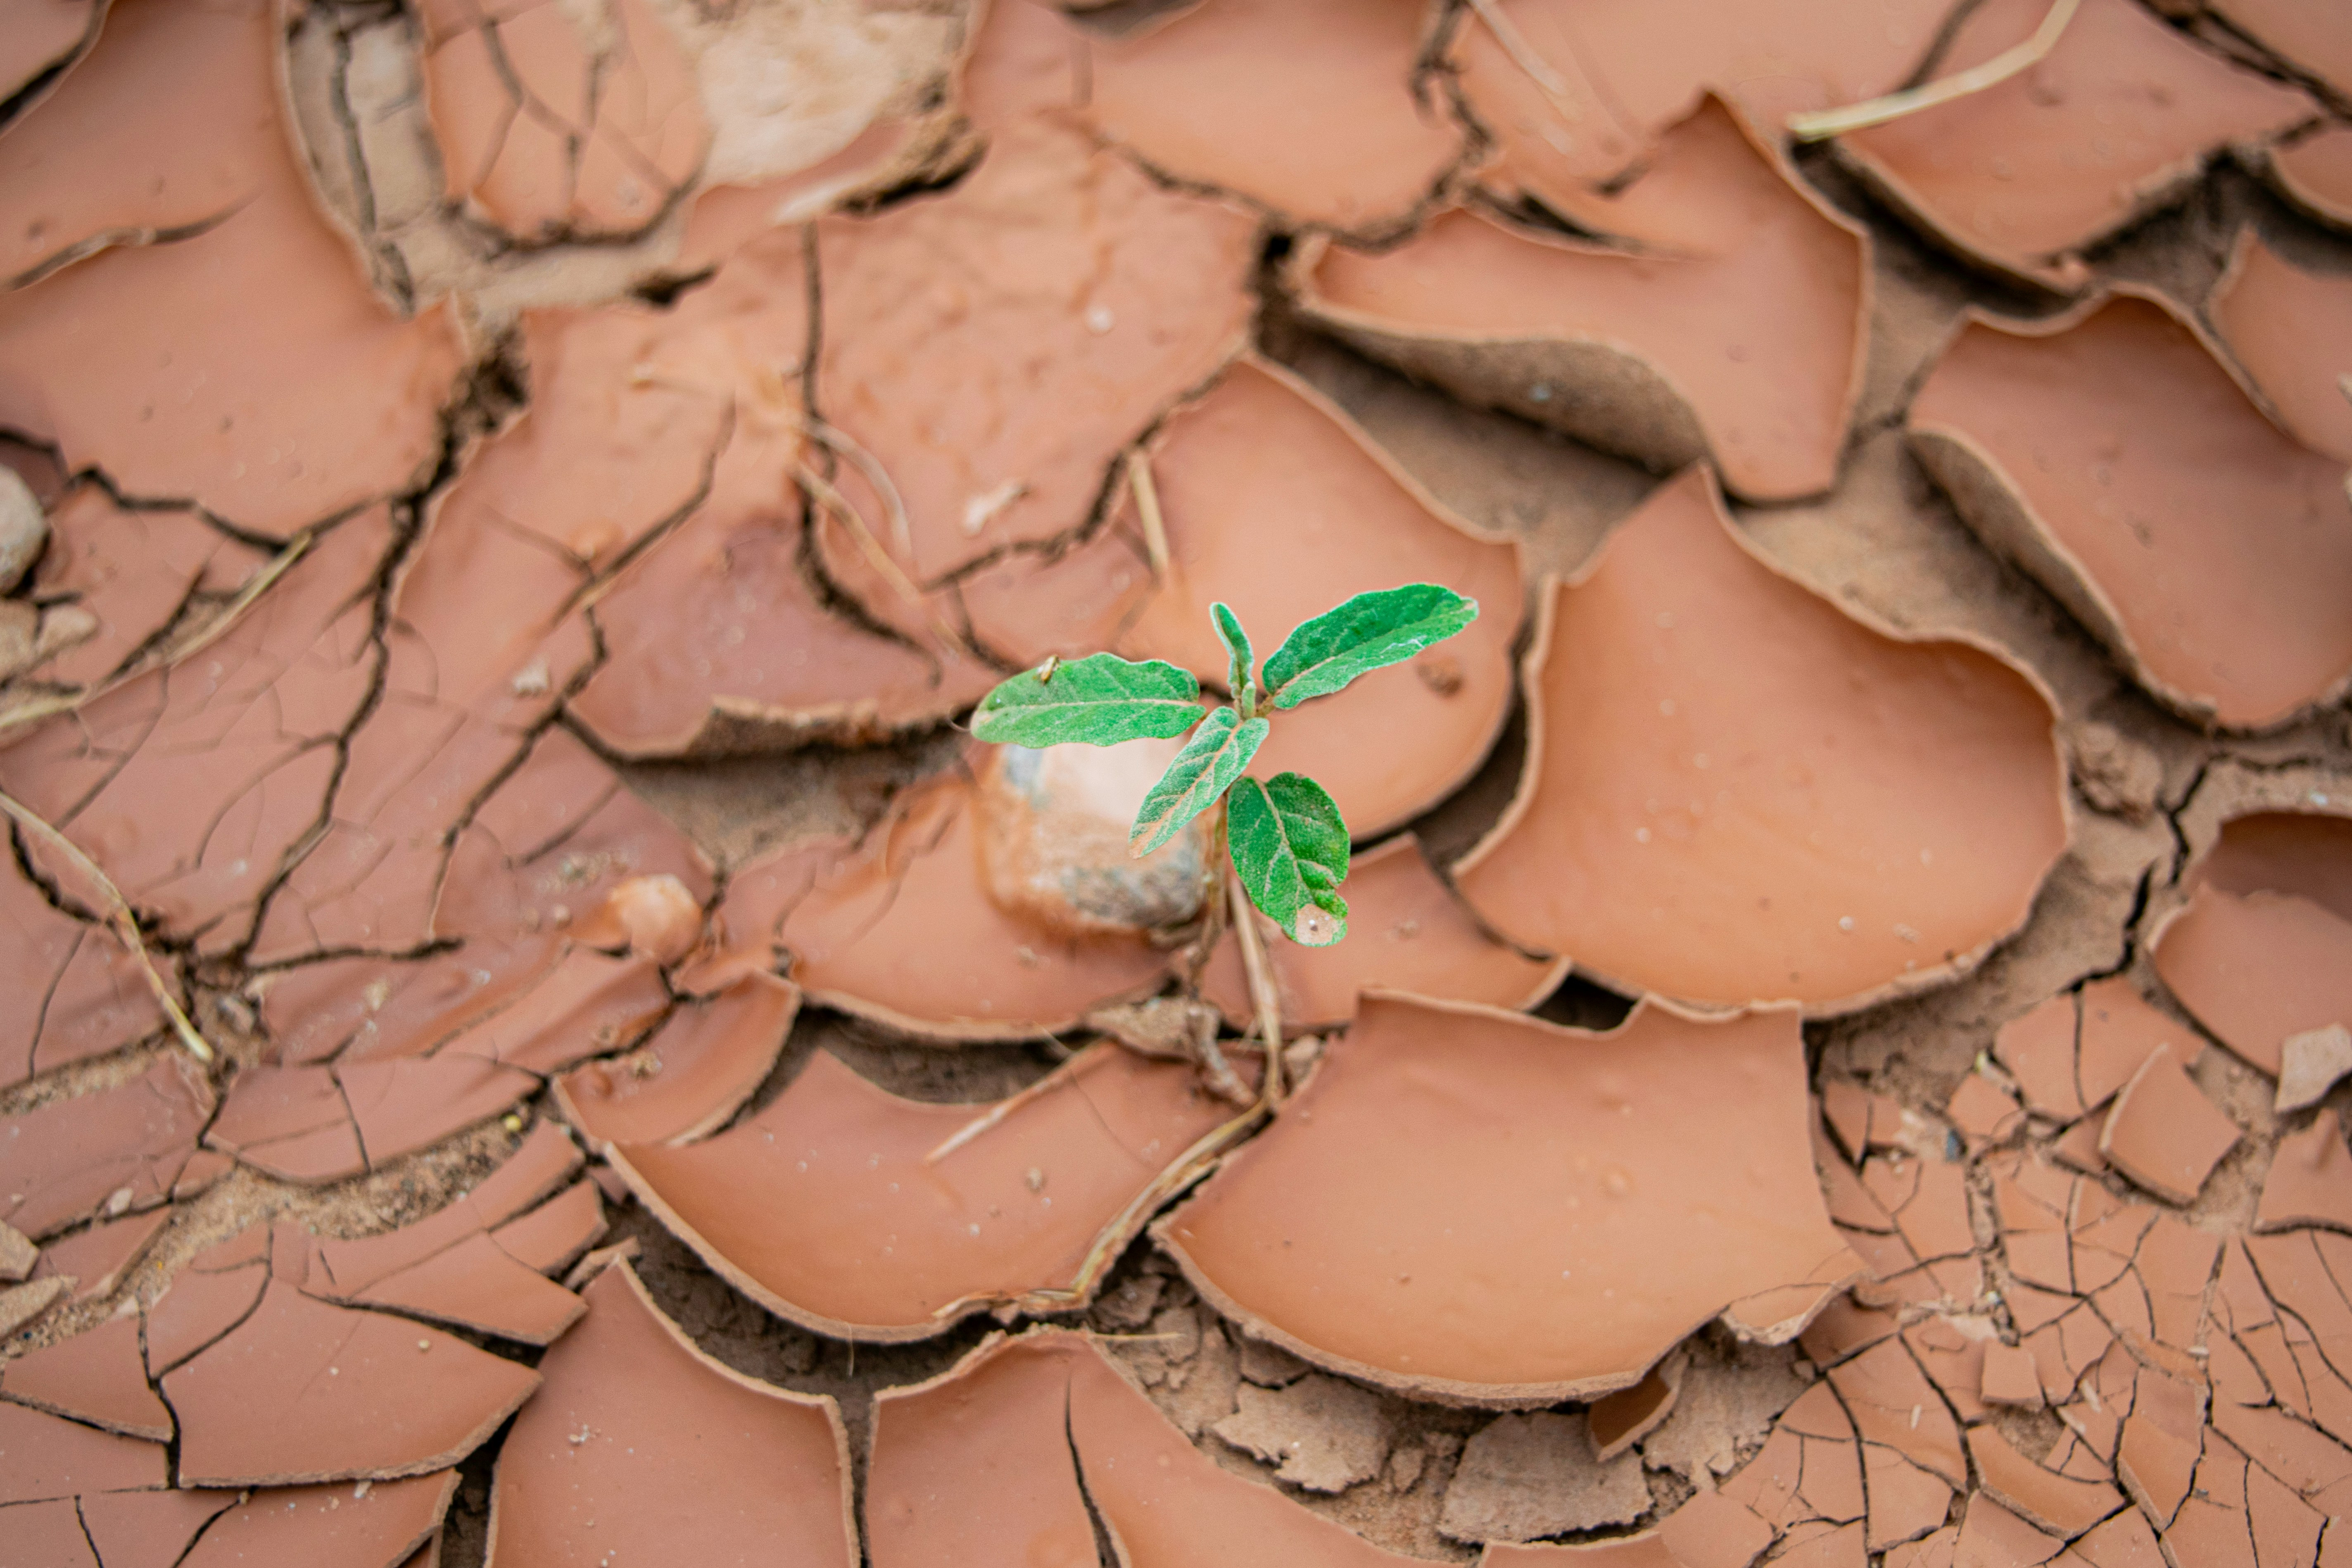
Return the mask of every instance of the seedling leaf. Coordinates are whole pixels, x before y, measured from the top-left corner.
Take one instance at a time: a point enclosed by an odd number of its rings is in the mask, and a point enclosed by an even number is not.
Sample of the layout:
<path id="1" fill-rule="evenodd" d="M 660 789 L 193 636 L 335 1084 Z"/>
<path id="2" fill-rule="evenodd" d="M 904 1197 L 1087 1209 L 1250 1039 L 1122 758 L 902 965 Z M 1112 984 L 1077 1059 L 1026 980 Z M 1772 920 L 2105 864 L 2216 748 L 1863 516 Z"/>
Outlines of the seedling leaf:
<path id="1" fill-rule="evenodd" d="M 1234 784 L 1228 805 L 1228 835 L 1232 858 L 1249 899 L 1295 942 L 1310 946 L 1329 946 L 1346 936 L 1348 905 L 1336 890 L 1347 874 L 1350 854 L 1349 832 L 1336 803 L 1315 780 L 1286 772 L 1265 783 L 1244 777 Z"/>
<path id="2" fill-rule="evenodd" d="M 1182 733 L 1202 718 L 1199 682 L 1190 672 L 1161 660 L 1132 662 L 1106 652 L 1055 665 L 1052 662 L 1003 681 L 982 700 L 973 716 L 972 731 L 980 740 L 1040 748 L 1065 742 L 1110 746 L 1139 738 L 1170 738 Z"/>
<path id="3" fill-rule="evenodd" d="M 1252 682 L 1254 653 L 1249 637 L 1235 615 L 1227 605 L 1218 601 L 1212 605 L 1213 617 L 1218 632 L 1229 653 L 1229 687 L 1235 703 L 1245 717 L 1254 715 L 1255 710 Z"/>
<path id="4" fill-rule="evenodd" d="M 1131 854 L 1140 857 L 1156 849 L 1218 798 L 1249 763 L 1271 727 L 1265 719 L 1242 720 L 1234 709 L 1221 707 L 1211 713 L 1142 801 L 1129 838 Z"/>
<path id="5" fill-rule="evenodd" d="M 1265 664 L 1264 685 L 1276 708 L 1289 709 L 1307 700 L 1339 690 L 1360 675 L 1399 662 L 1465 629 L 1479 614 L 1475 602 L 1436 584 L 1417 584 L 1358 595 L 1295 628 Z"/>

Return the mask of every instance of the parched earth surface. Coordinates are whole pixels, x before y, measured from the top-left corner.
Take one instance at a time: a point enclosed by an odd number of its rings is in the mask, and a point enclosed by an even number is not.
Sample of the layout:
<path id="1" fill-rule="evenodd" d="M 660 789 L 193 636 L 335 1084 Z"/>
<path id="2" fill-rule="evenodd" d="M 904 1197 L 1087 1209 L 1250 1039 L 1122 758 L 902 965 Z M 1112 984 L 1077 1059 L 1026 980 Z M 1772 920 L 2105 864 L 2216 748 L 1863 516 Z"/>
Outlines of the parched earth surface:
<path id="1" fill-rule="evenodd" d="M 2352 10 L 2296 0 L 0 0 L 0 1565 L 583 1564 L 1572 1564 L 1629 1568 L 2352 1565 Z M 1357 832 L 1349 937 L 1319 951 L 1203 923 L 1201 831 L 1129 868 L 1123 822 L 1167 751 L 992 752 L 959 725 L 991 684 L 1045 658 L 1108 648 L 1227 679 L 1212 601 L 1271 637 L 1349 594 L 1417 580 L 1477 598 L 1473 630 L 1282 721 L 1257 767 L 1313 771 Z M 1820 115 L 1974 71 L 1978 88 L 1884 120 Z"/>

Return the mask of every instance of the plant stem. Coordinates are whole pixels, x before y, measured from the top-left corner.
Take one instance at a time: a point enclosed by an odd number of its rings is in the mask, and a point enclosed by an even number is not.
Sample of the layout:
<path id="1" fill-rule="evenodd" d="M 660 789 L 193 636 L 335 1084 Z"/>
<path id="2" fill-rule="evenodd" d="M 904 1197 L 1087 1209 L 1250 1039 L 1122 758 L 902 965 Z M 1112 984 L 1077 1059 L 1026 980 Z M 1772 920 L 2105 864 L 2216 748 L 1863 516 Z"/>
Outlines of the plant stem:
<path id="1" fill-rule="evenodd" d="M 1278 994 L 1260 932 L 1255 926 L 1255 912 L 1239 881 L 1238 871 L 1231 871 L 1227 897 L 1236 907 L 1233 922 L 1256 1017 L 1256 1026 L 1265 1048 L 1264 1095 L 1269 1106 L 1278 1106 L 1284 1098 L 1282 1053 L 1283 1044 Z"/>
<path id="2" fill-rule="evenodd" d="M 1993 87 L 2039 62 L 2056 46 L 2076 11 L 2080 0 L 2056 0 L 2036 30 L 2024 41 L 1969 69 L 1919 86 L 1841 108 L 1791 115 L 1787 123 L 1791 136 L 1800 142 L 1818 142 L 1886 122 Z"/>

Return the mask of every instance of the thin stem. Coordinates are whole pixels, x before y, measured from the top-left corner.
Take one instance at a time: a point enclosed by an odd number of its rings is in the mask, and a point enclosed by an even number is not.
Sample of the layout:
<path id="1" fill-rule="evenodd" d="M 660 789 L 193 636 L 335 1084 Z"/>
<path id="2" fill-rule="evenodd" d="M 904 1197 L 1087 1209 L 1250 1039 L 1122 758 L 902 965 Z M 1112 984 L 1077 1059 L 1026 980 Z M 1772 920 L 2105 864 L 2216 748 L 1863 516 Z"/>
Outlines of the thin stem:
<path id="1" fill-rule="evenodd" d="M 1514 61 L 1570 124 L 1580 121 L 1582 114 L 1571 97 L 1567 83 L 1500 9 L 1496 0 L 1472 0 L 1472 9 Z"/>
<path id="2" fill-rule="evenodd" d="M 950 648 L 961 653 L 970 652 L 961 634 L 932 608 L 928 598 L 887 551 L 861 514 L 838 489 L 804 464 L 795 468 L 796 479 L 821 509 L 832 514 L 845 525 L 868 563 L 908 605 L 916 610 Z"/>
<path id="3" fill-rule="evenodd" d="M 1128 474 L 1145 539 L 1150 567 L 1156 581 L 1168 581 L 1172 572 L 1172 562 L 1159 500 L 1148 454 L 1141 447 L 1130 449 L 1128 460 Z"/>
<path id="4" fill-rule="evenodd" d="M 1228 897 L 1235 905 L 1234 925 L 1255 1014 L 1257 1030 L 1265 1048 L 1265 1096 L 1269 1106 L 1278 1106 L 1283 1099 L 1282 1030 L 1278 994 L 1251 904 L 1235 871 L 1232 873 Z"/>
<path id="5" fill-rule="evenodd" d="M 210 1066 L 216 1058 L 215 1053 L 174 997 L 149 953 L 135 916 L 123 896 L 96 863 L 68 837 L 5 791 L 0 791 L 0 809 L 64 858 L 100 894 L 108 906 L 109 918 L 134 961 L 138 963 L 182 1044 L 202 1063 Z"/>
<path id="6" fill-rule="evenodd" d="M 1800 142 L 1813 142 L 1884 123 L 1991 88 L 2041 61 L 2056 46 L 2078 7 L 2080 0 L 2057 0 L 2030 38 L 1972 68 L 1935 81 L 1838 109 L 1793 114 L 1787 122 L 1790 134 Z"/>

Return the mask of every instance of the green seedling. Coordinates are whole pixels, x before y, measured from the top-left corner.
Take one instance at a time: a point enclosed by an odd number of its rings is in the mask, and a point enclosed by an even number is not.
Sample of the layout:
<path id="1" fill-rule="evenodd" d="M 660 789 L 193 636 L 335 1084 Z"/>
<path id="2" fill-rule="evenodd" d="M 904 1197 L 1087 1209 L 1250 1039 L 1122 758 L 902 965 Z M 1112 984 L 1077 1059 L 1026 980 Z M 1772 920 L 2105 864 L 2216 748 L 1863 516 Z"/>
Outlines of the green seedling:
<path id="1" fill-rule="evenodd" d="M 1213 605 L 1213 623 L 1228 652 L 1230 703 L 1202 710 L 1200 683 L 1191 672 L 1162 660 L 1129 661 L 1104 652 L 1070 661 L 1052 660 L 997 685 L 976 709 L 972 731 L 982 740 L 1039 748 L 1071 742 L 1107 746 L 1143 738 L 1191 737 L 1144 800 L 1129 834 L 1130 853 L 1147 855 L 1213 807 L 1213 827 L 1247 898 L 1292 941 L 1315 947 L 1334 944 L 1346 935 L 1348 907 L 1339 890 L 1349 863 L 1349 831 L 1329 794 L 1311 778 L 1291 772 L 1260 782 L 1244 772 L 1270 732 L 1275 714 L 1341 689 L 1363 674 L 1401 662 L 1467 627 L 1479 614 L 1475 602 L 1437 584 L 1415 584 L 1357 595 L 1296 627 L 1255 673 L 1253 646 L 1234 613 L 1222 602 Z"/>

